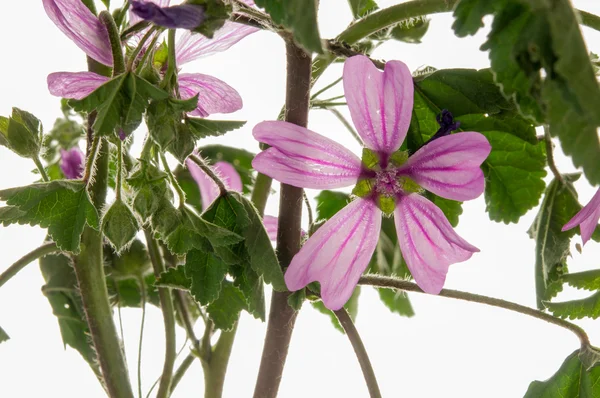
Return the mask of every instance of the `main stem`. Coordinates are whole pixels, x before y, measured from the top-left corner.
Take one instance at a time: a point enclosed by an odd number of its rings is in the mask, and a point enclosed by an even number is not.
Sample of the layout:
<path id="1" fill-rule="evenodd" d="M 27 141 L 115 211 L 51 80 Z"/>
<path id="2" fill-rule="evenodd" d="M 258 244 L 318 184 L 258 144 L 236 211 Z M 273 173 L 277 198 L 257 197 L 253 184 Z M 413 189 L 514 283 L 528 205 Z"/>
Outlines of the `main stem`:
<path id="1" fill-rule="evenodd" d="M 274 291 L 272 297 L 269 318 L 260 367 L 254 394 L 254 398 L 276 398 L 280 383 L 297 314 L 287 303 L 289 292 L 278 292 Z M 287 64 L 286 105 L 285 121 L 301 126 L 306 128 L 308 121 L 309 104 L 311 81 L 311 57 L 307 53 L 289 40 L 286 44 Z M 279 261 L 282 267 L 287 267 L 300 247 L 300 230 L 303 189 L 281 183 L 277 246 L 277 252 Z"/>

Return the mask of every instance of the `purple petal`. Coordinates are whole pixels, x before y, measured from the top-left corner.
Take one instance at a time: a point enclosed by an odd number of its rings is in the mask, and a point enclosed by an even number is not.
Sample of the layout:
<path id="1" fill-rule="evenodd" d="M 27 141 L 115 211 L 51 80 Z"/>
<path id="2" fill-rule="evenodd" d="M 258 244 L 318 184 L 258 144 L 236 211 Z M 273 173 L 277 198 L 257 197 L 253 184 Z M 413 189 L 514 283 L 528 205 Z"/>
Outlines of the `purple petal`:
<path id="1" fill-rule="evenodd" d="M 104 76 L 99 75 L 92 72 L 58 72 L 48 75 L 47 82 L 49 91 L 52 95 L 64 98 L 81 100 L 86 97 L 103 84 L 109 80 L 109 78 Z"/>
<path id="2" fill-rule="evenodd" d="M 60 152 L 61 153 L 60 166 L 61 170 L 67 179 L 76 179 L 81 177 L 83 173 L 84 167 L 84 155 L 78 147 L 74 147 L 68 150 L 61 149 Z"/>
<path id="3" fill-rule="evenodd" d="M 596 228 L 597 228 L 600 217 L 600 189 L 599 189 L 588 204 L 579 211 L 562 229 L 562 231 L 569 230 L 579 225 L 581 233 L 582 239 L 584 245 L 588 242 Z"/>
<path id="4" fill-rule="evenodd" d="M 132 26 L 139 22 L 143 20 L 143 19 L 133 12 L 131 6 L 128 12 L 129 16 L 129 26 Z M 170 0 L 145 0 L 145 3 L 151 3 L 155 4 L 160 7 L 165 7 L 169 6 L 170 2 Z"/>
<path id="5" fill-rule="evenodd" d="M 428 143 L 411 156 L 401 169 L 422 187 L 438 195 L 449 199 L 462 201 L 477 198 L 484 190 L 484 176 L 480 167 L 491 151 L 491 147 L 487 139 L 482 134 L 474 132 L 464 132 L 441 137 Z"/>
<path id="6" fill-rule="evenodd" d="M 178 28 L 187 29 L 195 29 L 205 21 L 205 7 L 200 5 L 184 4 L 167 7 L 162 7 L 152 2 L 148 2 L 131 0 L 131 11 L 142 19 L 150 21 L 157 25 L 172 29 Z"/>
<path id="7" fill-rule="evenodd" d="M 285 274 L 286 285 L 290 291 L 297 291 L 313 281 L 319 281 L 321 285 L 321 295 L 324 305 L 331 310 L 340 309 L 347 301 L 351 295 L 361 275 L 368 265 L 378 241 L 381 227 L 381 212 L 372 201 L 356 199 L 329 220 L 311 236 L 292 261 Z"/>
<path id="8" fill-rule="evenodd" d="M 180 39 L 178 39 L 176 46 L 176 57 L 177 65 L 182 65 L 202 57 L 225 51 L 245 37 L 258 31 L 260 29 L 228 21 L 226 21 L 222 28 L 216 31 L 212 39 L 210 39 L 200 34 L 188 31 L 184 31 Z"/>
<path id="9" fill-rule="evenodd" d="M 265 215 L 263 218 L 263 222 L 268 235 L 270 240 L 272 241 L 276 241 L 277 239 L 278 223 L 278 218 L 274 216 Z"/>
<path id="10" fill-rule="evenodd" d="M 480 251 L 464 240 L 455 232 L 443 213 L 438 207 L 425 198 L 417 194 L 410 194 L 399 198 L 394 215 L 396 228 L 401 251 L 409 269 L 416 282 L 423 291 L 438 295 L 444 284 L 449 265 L 469 259 L 473 253 Z"/>
<path id="11" fill-rule="evenodd" d="M 204 117 L 216 113 L 229 113 L 234 112 L 242 108 L 243 104 L 242 99 L 236 90 L 224 82 L 212 76 L 197 73 L 193 74 L 180 73 L 178 77 L 181 99 L 188 99 L 193 97 L 199 93 L 198 105 L 196 109 L 190 113 L 190 115 Z"/>
<path id="12" fill-rule="evenodd" d="M 399 61 L 388 61 L 382 74 L 366 56 L 358 55 L 347 59 L 344 65 L 343 79 L 345 95 L 354 124 L 367 147 L 373 150 L 389 154 L 399 149 L 404 140 L 410 124 L 413 106 L 413 83 L 412 76 L 407 66 Z"/>
<path id="13" fill-rule="evenodd" d="M 206 210 L 219 195 L 219 189 L 216 183 L 194 162 L 189 159 L 185 161 L 190 173 L 198 185 L 201 196 L 203 210 Z M 214 164 L 212 167 L 216 173 L 222 180 L 226 188 L 233 191 L 241 192 L 243 188 L 241 179 L 234 166 L 229 163 L 221 161 Z"/>
<path id="14" fill-rule="evenodd" d="M 345 187 L 355 184 L 361 172 L 361 162 L 359 158 L 343 146 L 336 142 L 305 128 L 284 121 L 267 121 L 258 124 L 253 131 L 254 137 L 259 141 L 271 145 L 272 147 L 258 154 L 253 161 L 253 167 L 260 172 L 269 176 L 281 182 L 304 188 L 325 189 Z"/>
<path id="15" fill-rule="evenodd" d="M 81 0 L 43 0 L 43 5 L 48 16 L 62 32 L 90 57 L 103 64 L 111 66 L 113 65 L 112 53 L 106 29 L 96 16 L 83 4 Z"/>

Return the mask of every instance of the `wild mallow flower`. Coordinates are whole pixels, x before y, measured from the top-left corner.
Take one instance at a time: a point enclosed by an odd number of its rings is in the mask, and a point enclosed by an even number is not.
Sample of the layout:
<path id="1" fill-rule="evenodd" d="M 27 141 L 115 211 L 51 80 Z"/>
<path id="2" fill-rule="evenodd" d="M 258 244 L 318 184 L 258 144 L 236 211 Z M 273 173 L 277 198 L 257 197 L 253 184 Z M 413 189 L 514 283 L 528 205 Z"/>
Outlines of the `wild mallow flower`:
<path id="1" fill-rule="evenodd" d="M 205 19 L 205 11 L 204 7 L 199 5 L 185 4 L 170 6 L 163 6 L 155 4 L 153 2 L 130 0 L 131 11 L 142 19 L 149 21 L 157 25 L 170 28 L 196 29 Z"/>
<path id="2" fill-rule="evenodd" d="M 59 164 L 60 168 L 64 175 L 68 179 L 76 179 L 81 178 L 84 168 L 84 155 L 82 151 L 78 147 L 74 147 L 68 150 L 60 149 L 61 158 Z"/>
<path id="3" fill-rule="evenodd" d="M 562 231 L 566 231 L 576 227 L 576 226 L 580 226 L 580 230 L 584 246 L 590 239 L 598 224 L 600 217 L 600 188 L 587 205 L 580 210 L 570 221 L 563 226 Z"/>
<path id="4" fill-rule="evenodd" d="M 484 178 L 480 166 L 491 151 L 490 144 L 481 133 L 465 132 L 442 136 L 429 142 L 409 157 L 407 153 L 399 149 L 407 134 L 413 109 L 413 81 L 409 68 L 400 61 L 388 61 L 382 74 L 366 56 L 354 56 L 345 62 L 343 76 L 345 95 L 353 122 L 365 144 L 362 160 L 337 142 L 294 124 L 278 121 L 268 121 L 258 124 L 253 131 L 255 139 L 272 146 L 256 156 L 252 164 L 255 169 L 281 182 L 302 188 L 329 189 L 356 185 L 353 191 L 356 198 L 322 226 L 310 237 L 292 261 L 285 275 L 286 286 L 293 292 L 314 281 L 320 282 L 322 299 L 327 308 L 337 310 L 345 304 L 369 262 L 379 240 L 382 215 L 393 215 L 401 252 L 416 282 L 425 292 L 436 294 L 442 289 L 449 265 L 469 259 L 478 249 L 464 240 L 455 232 L 443 213 L 437 206 L 420 194 L 425 189 L 444 198 L 462 201 L 477 198 L 484 191 Z"/>
<path id="5" fill-rule="evenodd" d="M 69 38 L 78 43 L 79 37 L 75 33 L 74 27 L 92 25 L 97 21 L 102 30 L 88 30 L 84 33 L 88 36 L 85 47 L 80 46 L 87 54 L 103 63 L 112 64 L 112 57 L 108 37 L 105 29 L 96 17 L 78 0 L 44 0 L 44 5 L 49 16 Z M 189 114 L 193 116 L 205 117 L 215 113 L 231 113 L 242 108 L 242 99 L 236 90 L 224 82 L 212 76 L 196 73 L 180 73 L 178 77 L 181 99 L 188 99 L 199 95 L 197 108 Z M 248 35 L 259 29 L 227 21 L 222 29 L 218 30 L 212 39 L 185 31 L 176 42 L 176 61 L 178 66 L 191 62 L 201 57 L 226 50 Z M 53 95 L 64 98 L 75 99 L 83 99 L 108 80 L 109 78 L 90 72 L 57 72 L 49 75 L 47 79 L 49 91 Z M 106 47 L 108 51 L 108 59 L 99 60 L 91 55 L 102 52 Z M 51 7 L 56 3 L 60 3 L 62 12 L 57 18 L 54 11 L 56 7 Z M 153 0 L 152 3 L 165 6 L 169 5 L 169 0 Z M 140 20 L 132 17 L 131 24 Z"/>

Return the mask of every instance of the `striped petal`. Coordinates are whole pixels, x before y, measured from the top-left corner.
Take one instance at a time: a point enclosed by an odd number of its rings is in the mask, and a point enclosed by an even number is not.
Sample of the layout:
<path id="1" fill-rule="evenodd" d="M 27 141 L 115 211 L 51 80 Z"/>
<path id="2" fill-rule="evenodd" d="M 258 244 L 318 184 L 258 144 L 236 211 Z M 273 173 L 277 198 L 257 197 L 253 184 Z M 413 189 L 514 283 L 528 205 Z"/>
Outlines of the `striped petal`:
<path id="1" fill-rule="evenodd" d="M 260 29 L 237 23 L 226 21 L 222 28 L 216 31 L 212 39 L 210 39 L 201 34 L 184 31 L 176 44 L 176 57 L 177 65 L 182 65 L 202 57 L 225 51 L 245 37 L 258 31 Z"/>
<path id="2" fill-rule="evenodd" d="M 92 72 L 58 72 L 48 75 L 47 81 L 49 92 L 53 95 L 59 97 L 79 100 L 85 98 L 100 86 L 109 80 L 109 78 L 104 76 L 99 75 Z"/>
<path id="3" fill-rule="evenodd" d="M 413 106 L 413 83 L 412 76 L 407 66 L 399 61 L 391 61 L 386 63 L 384 72 L 380 72 L 366 56 L 358 55 L 347 59 L 344 65 L 343 79 L 345 95 L 354 124 L 367 147 L 376 151 L 389 154 L 399 149 L 406 136 L 410 124 Z"/>
<path id="4" fill-rule="evenodd" d="M 206 210 L 219 195 L 219 189 L 216 183 L 194 162 L 189 159 L 185 162 L 190 173 L 198 185 L 201 196 L 203 210 Z M 216 173 L 222 180 L 226 188 L 233 191 L 241 192 L 243 188 L 241 179 L 234 166 L 227 162 L 221 161 L 214 164 L 212 167 Z"/>
<path id="5" fill-rule="evenodd" d="M 328 221 L 312 235 L 294 258 L 285 274 L 286 284 L 289 290 L 294 291 L 301 289 L 313 281 L 318 281 L 321 285 L 321 295 L 324 305 L 331 310 L 338 310 L 345 304 L 350 297 L 360 277 L 368 265 L 378 241 L 381 227 L 381 212 L 372 201 L 357 199 L 349 204 Z"/>
<path id="6" fill-rule="evenodd" d="M 596 228 L 597 228 L 600 217 L 600 189 L 599 189 L 588 204 L 579 211 L 562 229 L 562 231 L 569 230 L 579 225 L 581 233 L 583 244 L 588 242 Z"/>
<path id="7" fill-rule="evenodd" d="M 270 240 L 274 242 L 277 240 L 278 222 L 278 218 L 274 216 L 265 215 L 263 218 L 263 222 L 268 235 Z"/>
<path id="8" fill-rule="evenodd" d="M 451 264 L 464 261 L 470 258 L 474 252 L 480 251 L 464 240 L 455 232 L 443 213 L 437 206 L 417 193 L 399 197 L 394 215 L 396 228 L 401 251 L 409 269 L 416 282 L 423 291 L 433 294 L 438 294 L 443 287 L 448 269 Z"/>
<path id="9" fill-rule="evenodd" d="M 49 17 L 61 31 L 89 56 L 99 62 L 106 65 L 112 66 L 113 62 L 111 49 L 107 31 L 105 27 L 93 13 L 85 6 L 81 0 L 43 0 L 43 5 L 46 12 Z"/>
<path id="10" fill-rule="evenodd" d="M 269 176 L 281 182 L 303 188 L 326 189 L 345 187 L 355 184 L 361 172 L 361 161 L 357 156 L 340 144 L 305 128 L 284 121 L 268 121 L 257 124 L 253 131 L 253 135 L 258 141 L 271 145 L 272 147 L 258 154 L 253 161 L 253 167 L 260 172 Z"/>
<path id="11" fill-rule="evenodd" d="M 224 82 L 212 76 L 197 73 L 193 74 L 180 73 L 178 77 L 181 98 L 186 99 L 192 98 L 197 94 L 199 95 L 197 108 L 189 115 L 204 117 L 216 113 L 230 113 L 241 109 L 243 105 L 242 99 L 236 90 Z"/>
<path id="12" fill-rule="evenodd" d="M 485 183 L 483 173 L 480 167 L 491 151 L 491 147 L 487 139 L 482 134 L 474 132 L 464 132 L 441 137 L 428 143 L 411 156 L 401 169 L 422 187 L 438 195 L 449 199 L 462 201 L 476 198 L 483 192 Z"/>

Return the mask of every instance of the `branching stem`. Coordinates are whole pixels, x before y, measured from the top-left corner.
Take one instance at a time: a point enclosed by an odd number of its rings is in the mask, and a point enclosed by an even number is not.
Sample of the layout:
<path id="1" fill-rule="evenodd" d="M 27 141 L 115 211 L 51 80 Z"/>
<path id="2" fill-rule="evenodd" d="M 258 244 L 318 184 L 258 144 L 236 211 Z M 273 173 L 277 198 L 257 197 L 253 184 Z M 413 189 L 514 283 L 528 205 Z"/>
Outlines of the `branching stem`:
<path id="1" fill-rule="evenodd" d="M 17 261 L 6 269 L 0 276 L 0 287 L 2 286 L 19 272 L 26 266 L 32 262 L 46 255 L 60 251 L 54 242 L 49 242 L 35 249 L 24 256 Z"/>

